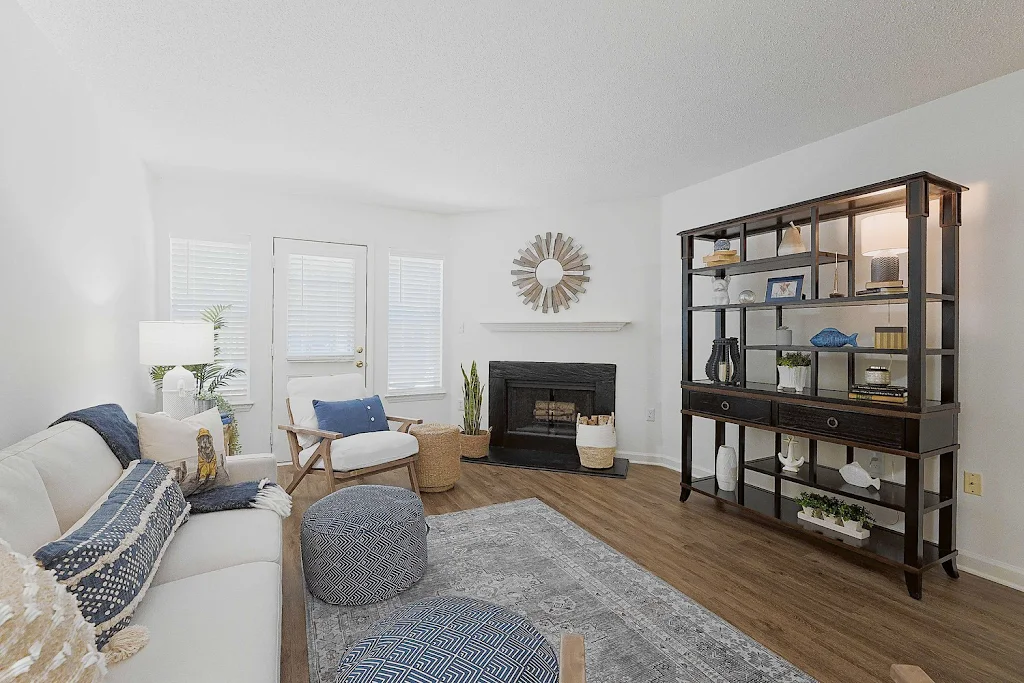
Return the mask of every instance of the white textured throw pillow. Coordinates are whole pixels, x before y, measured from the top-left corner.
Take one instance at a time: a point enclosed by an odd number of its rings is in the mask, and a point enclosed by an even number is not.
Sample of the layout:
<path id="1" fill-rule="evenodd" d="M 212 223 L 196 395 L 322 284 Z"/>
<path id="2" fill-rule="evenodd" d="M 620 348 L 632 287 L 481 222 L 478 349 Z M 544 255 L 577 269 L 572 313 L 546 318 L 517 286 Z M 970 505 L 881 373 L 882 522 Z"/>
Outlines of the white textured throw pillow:
<path id="1" fill-rule="evenodd" d="M 53 573 L 40 568 L 35 561 L 12 550 L 6 541 L 0 540 L 0 644 L 0 680 L 51 683 L 74 681 L 78 683 L 98 683 L 106 677 L 105 659 L 97 650 L 93 628 L 79 612 L 76 600 L 54 577 Z"/>
<path id="2" fill-rule="evenodd" d="M 137 413 L 136 417 L 142 458 L 162 462 L 178 474 L 178 481 L 186 497 L 197 491 L 211 488 L 227 479 L 223 427 L 219 411 L 214 408 L 179 421 L 164 413 L 149 414 Z M 199 437 L 204 433 L 208 433 L 209 439 Z M 212 446 L 213 453 L 207 451 L 208 446 Z"/>

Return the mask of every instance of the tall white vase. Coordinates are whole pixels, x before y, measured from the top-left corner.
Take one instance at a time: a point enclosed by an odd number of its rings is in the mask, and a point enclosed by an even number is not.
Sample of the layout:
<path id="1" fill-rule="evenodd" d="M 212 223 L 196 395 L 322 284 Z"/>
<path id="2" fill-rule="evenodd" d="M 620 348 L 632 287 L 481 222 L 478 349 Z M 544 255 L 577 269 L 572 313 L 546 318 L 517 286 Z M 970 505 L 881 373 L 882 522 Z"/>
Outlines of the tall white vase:
<path id="1" fill-rule="evenodd" d="M 721 490 L 730 491 L 735 491 L 737 480 L 738 458 L 735 449 L 730 446 L 724 445 L 719 448 L 716 458 L 716 477 L 718 486 Z"/>

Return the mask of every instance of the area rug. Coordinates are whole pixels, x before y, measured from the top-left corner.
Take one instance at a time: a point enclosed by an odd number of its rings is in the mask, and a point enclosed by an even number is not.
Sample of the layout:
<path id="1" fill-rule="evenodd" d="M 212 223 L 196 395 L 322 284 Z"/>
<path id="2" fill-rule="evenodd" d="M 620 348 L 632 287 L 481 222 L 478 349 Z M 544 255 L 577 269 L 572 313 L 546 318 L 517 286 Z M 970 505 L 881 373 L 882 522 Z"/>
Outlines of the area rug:
<path id="1" fill-rule="evenodd" d="M 403 604 L 438 595 L 468 596 L 500 604 L 528 618 L 556 647 L 562 632 L 583 633 L 586 643 L 588 683 L 782 683 L 809 682 L 813 679 L 538 500 L 530 499 L 428 518 L 428 568 L 422 581 L 388 602 L 361 607 L 332 606 L 306 593 L 307 634 L 311 683 L 334 683 L 339 658 L 370 626 Z"/>

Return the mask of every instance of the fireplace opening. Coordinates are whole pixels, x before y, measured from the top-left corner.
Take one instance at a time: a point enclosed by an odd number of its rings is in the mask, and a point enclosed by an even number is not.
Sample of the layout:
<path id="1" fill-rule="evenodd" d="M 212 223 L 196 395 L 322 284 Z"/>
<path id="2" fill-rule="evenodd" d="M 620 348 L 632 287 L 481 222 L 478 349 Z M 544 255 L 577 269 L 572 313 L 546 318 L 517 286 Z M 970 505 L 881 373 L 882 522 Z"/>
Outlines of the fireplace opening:
<path id="1" fill-rule="evenodd" d="M 581 413 L 585 415 L 594 414 L 594 390 L 590 388 L 578 388 L 531 385 L 509 382 L 507 386 L 508 394 L 506 432 L 562 438 L 574 439 L 576 434 L 576 416 Z"/>

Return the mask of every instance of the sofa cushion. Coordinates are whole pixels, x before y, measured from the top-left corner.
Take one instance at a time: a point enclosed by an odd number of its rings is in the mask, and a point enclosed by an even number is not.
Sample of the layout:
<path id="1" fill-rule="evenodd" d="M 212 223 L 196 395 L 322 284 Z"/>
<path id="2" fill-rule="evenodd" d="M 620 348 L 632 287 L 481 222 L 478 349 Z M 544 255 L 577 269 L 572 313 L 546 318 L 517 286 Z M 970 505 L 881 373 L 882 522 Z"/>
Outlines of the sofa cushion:
<path id="1" fill-rule="evenodd" d="M 349 471 L 393 461 L 416 454 L 419 448 L 417 438 L 404 432 L 388 431 L 357 434 L 334 440 L 331 444 L 331 457 L 333 469 L 337 471 Z M 305 465 L 315 452 L 317 445 L 313 445 L 301 451 L 299 457 L 300 465 Z M 321 470 L 326 469 L 322 459 L 312 467 Z"/>
<path id="2" fill-rule="evenodd" d="M 148 627 L 150 634 L 150 643 L 131 659 L 110 668 L 107 683 L 222 683 L 229 681 L 252 683 L 276 683 L 280 677 L 281 589 L 281 566 L 271 562 L 256 562 L 223 569 L 152 587 L 136 614 L 134 623 Z"/>
<path id="3" fill-rule="evenodd" d="M 49 542 L 68 529 L 83 516 L 93 503 L 108 490 L 123 472 L 120 463 L 100 436 L 91 428 L 80 422 L 65 422 L 37 433 L 7 448 L 2 452 L 17 454 L 32 462 L 42 480 L 49 495 L 49 502 L 58 521 L 60 532 L 42 542 Z"/>
<path id="4" fill-rule="evenodd" d="M 341 401 L 330 401 L 314 400 L 313 403 L 318 422 L 318 427 L 322 430 L 336 432 L 349 436 L 356 434 L 389 430 L 388 424 L 380 397 L 375 395 L 371 397 Z"/>
<path id="5" fill-rule="evenodd" d="M 282 519 L 274 511 L 259 509 L 241 509 L 191 516 L 189 522 L 181 527 L 166 552 L 153 582 L 154 586 L 200 574 L 246 563 L 262 561 L 281 564 Z"/>
<path id="6" fill-rule="evenodd" d="M 148 414 L 136 413 L 141 451 L 144 458 L 164 463 L 176 474 L 178 482 L 186 496 L 224 484 L 228 478 L 224 460 L 224 447 L 223 430 L 219 411 L 214 408 L 180 421 L 164 413 Z"/>
<path id="7" fill-rule="evenodd" d="M 171 471 L 161 463 L 143 460 L 132 462 L 122 478 L 90 517 L 63 537 L 40 548 L 35 553 L 35 558 L 46 570 L 51 570 L 78 600 L 82 614 L 96 628 L 96 642 L 101 652 L 112 637 L 131 622 L 134 611 L 149 587 L 151 578 L 175 532 L 188 515 L 188 507 Z"/>
<path id="8" fill-rule="evenodd" d="M 332 401 L 342 401 L 365 397 L 366 393 L 365 382 L 361 374 L 348 374 L 312 377 L 300 377 L 289 379 L 287 386 L 287 392 L 294 424 L 301 427 L 315 429 L 319 426 L 313 405 L 313 400 Z M 319 439 L 299 434 L 298 439 L 301 447 L 305 448 L 316 443 Z"/>
<path id="9" fill-rule="evenodd" d="M 14 550 L 29 556 L 40 546 L 51 541 L 60 535 L 60 528 L 43 481 L 31 460 L 5 450 L 0 452 L 0 538 L 7 540 Z"/>

